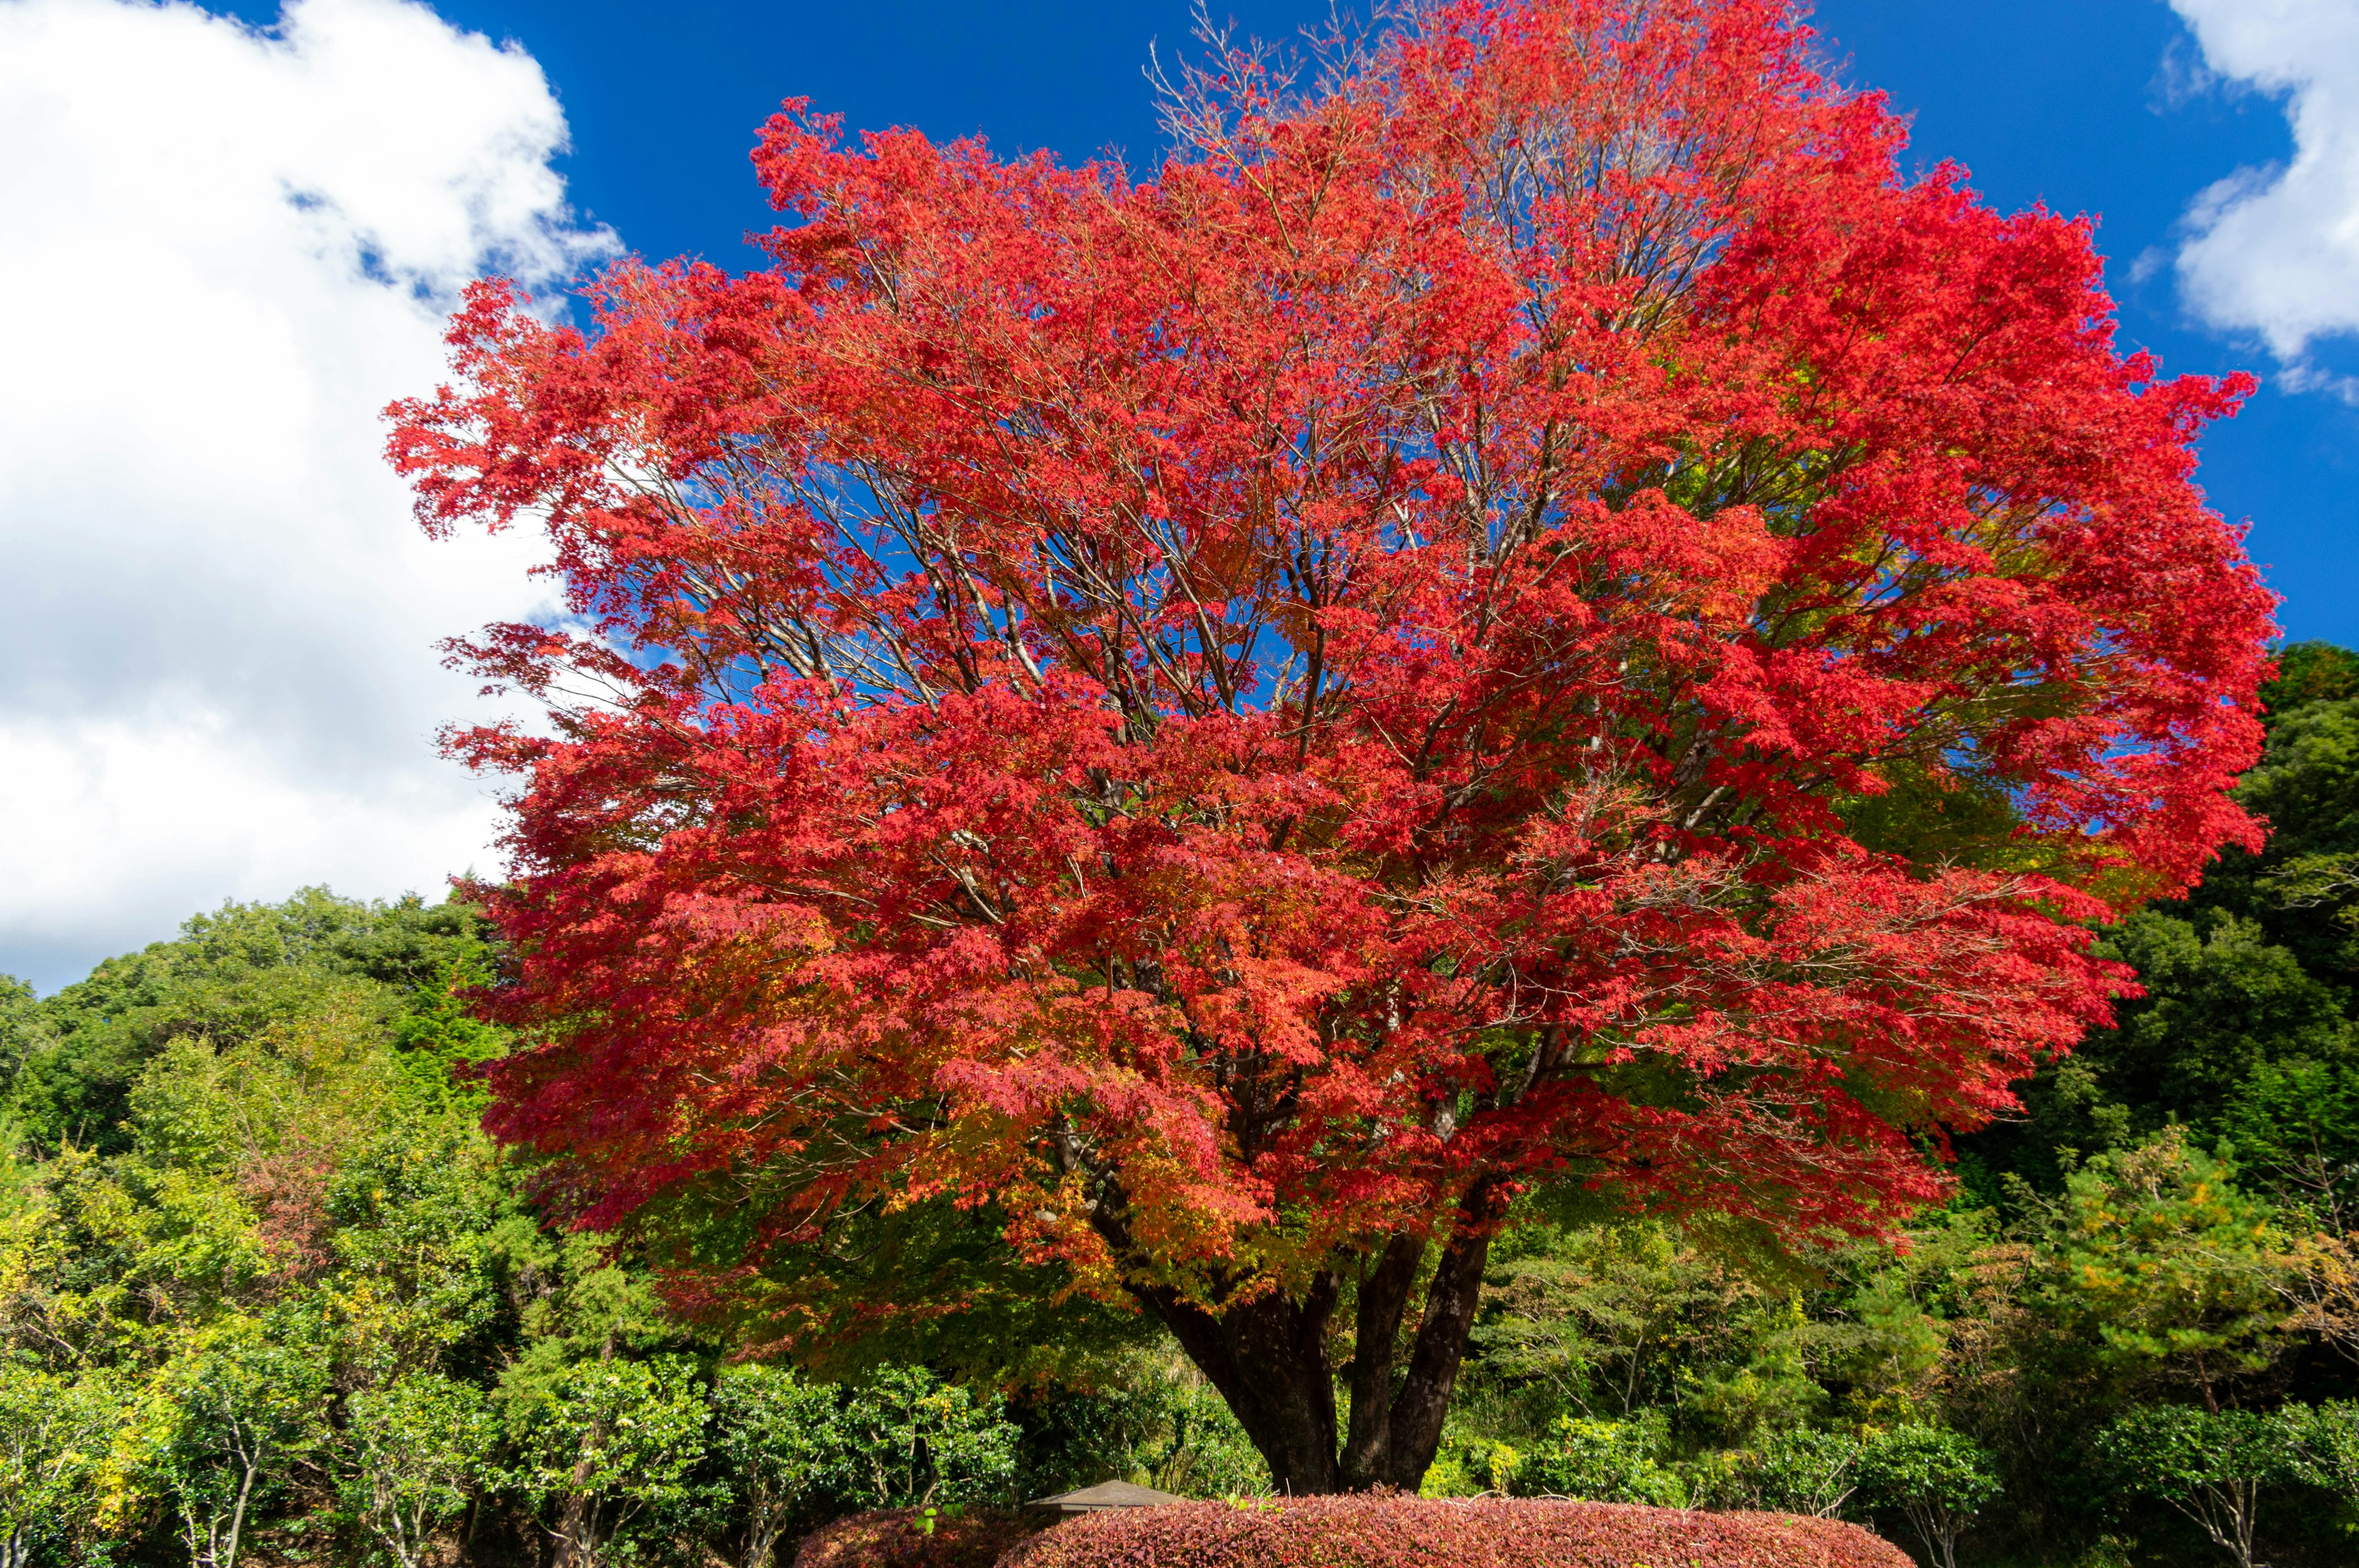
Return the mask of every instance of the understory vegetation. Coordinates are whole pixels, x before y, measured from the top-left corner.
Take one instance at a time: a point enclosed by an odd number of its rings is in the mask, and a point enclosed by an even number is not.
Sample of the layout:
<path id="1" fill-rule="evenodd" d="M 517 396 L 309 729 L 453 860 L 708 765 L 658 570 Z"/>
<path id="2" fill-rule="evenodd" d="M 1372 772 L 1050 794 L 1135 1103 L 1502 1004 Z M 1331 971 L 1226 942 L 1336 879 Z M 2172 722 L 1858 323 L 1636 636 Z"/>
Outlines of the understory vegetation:
<path id="1" fill-rule="evenodd" d="M 473 911 L 455 903 L 359 904 L 314 889 L 277 905 L 231 905 L 44 1000 L 12 982 L 0 1001 L 7 1153 L 0 1167 L 0 1563 L 775 1563 L 827 1519 L 893 1506 L 959 1512 L 1118 1476 L 1205 1498 L 1265 1490 L 1267 1472 L 1223 1405 L 1153 1325 L 991 1260 L 992 1215 L 924 1207 L 875 1217 L 825 1283 L 772 1318 L 710 1309 L 686 1264 L 644 1239 L 560 1228 L 534 1172 L 483 1136 L 477 1065 L 507 1047 L 465 1002 L 502 960 Z M 1854 1519 L 1938 1564 L 2319 1563 L 2359 1553 L 2359 657 L 2314 644 L 2287 652 L 2267 758 L 2242 793 L 2275 827 L 2265 854 L 2230 853 L 2191 899 L 2139 912 L 2103 936 L 2145 987 L 2118 1022 L 2026 1085 L 2024 1115 L 1956 1145 L 1957 1197 L 1892 1244 L 1798 1258 L 1712 1217 L 1609 1217 L 1571 1194 L 1528 1195 L 1498 1242 L 1430 1496 L 1537 1495 Z M 972 1310 L 913 1322 L 877 1310 L 917 1272 Z"/>

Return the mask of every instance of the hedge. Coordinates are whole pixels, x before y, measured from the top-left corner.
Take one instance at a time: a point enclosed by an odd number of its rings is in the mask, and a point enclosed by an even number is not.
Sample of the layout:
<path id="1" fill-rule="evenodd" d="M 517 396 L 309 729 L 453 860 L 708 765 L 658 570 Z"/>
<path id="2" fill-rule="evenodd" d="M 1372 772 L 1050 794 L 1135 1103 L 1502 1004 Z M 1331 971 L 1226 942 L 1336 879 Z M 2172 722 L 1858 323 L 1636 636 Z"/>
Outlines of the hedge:
<path id="1" fill-rule="evenodd" d="M 938 1512 L 930 1533 L 923 1529 L 920 1510 L 904 1509 L 870 1511 L 837 1519 L 805 1538 L 795 1556 L 793 1568 L 992 1568 L 1007 1550 L 1052 1521 L 1049 1516 L 989 1509 L 964 1509 L 956 1516 Z"/>
<path id="2" fill-rule="evenodd" d="M 1912 1568 L 1911 1560 L 1896 1547 L 1859 1527 L 1827 1519 L 1763 1512 L 1703 1512 L 1639 1506 L 1531 1499 L 1458 1500 L 1360 1496 L 1299 1499 L 1177 1504 L 1083 1516 L 1018 1544 L 1002 1559 L 1002 1568 Z"/>

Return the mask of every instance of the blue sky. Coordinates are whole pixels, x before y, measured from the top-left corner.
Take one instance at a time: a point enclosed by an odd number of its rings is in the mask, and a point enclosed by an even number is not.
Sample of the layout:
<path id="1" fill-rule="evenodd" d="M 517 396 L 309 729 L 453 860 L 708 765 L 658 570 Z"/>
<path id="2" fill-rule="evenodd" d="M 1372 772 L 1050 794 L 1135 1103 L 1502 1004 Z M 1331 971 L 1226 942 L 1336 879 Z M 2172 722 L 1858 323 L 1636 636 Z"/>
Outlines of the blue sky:
<path id="1" fill-rule="evenodd" d="M 434 639 L 544 608 L 526 540 L 423 543 L 382 460 L 377 409 L 436 378 L 440 309 L 495 256 L 543 290 L 618 249 L 751 265 L 742 235 L 768 222 L 745 155 L 779 98 L 800 93 L 861 128 L 902 124 L 1079 159 L 1113 146 L 1144 165 L 1156 154 L 1147 49 L 1191 48 L 1186 0 L 867 0 L 861 4 L 485 0 L 0 0 L 0 344 L 16 372 L 0 387 L 0 968 L 48 989 L 227 898 L 277 898 L 309 881 L 368 897 L 439 889 L 451 871 L 497 868 L 497 805 L 434 751 L 435 727 L 492 711 L 436 658 Z M 2350 523 L 2359 352 L 2359 5 L 2325 0 L 1827 0 L 1816 20 L 1843 82 L 1884 91 L 1913 120 L 1915 161 L 1958 160 L 1994 204 L 2095 214 L 2127 345 L 2155 349 L 2169 372 L 2256 371 L 2266 385 L 2242 417 L 2207 438 L 2203 482 L 2223 512 L 2247 520 L 2290 635 L 2359 642 L 2359 557 Z M 1322 4 L 1241 0 L 1223 13 L 1263 38 L 1288 38 Z"/>
<path id="2" fill-rule="evenodd" d="M 858 128 L 911 124 L 940 139 L 980 131 L 1003 151 L 1047 147 L 1074 161 L 1113 146 L 1145 162 L 1158 144 L 1142 71 L 1151 43 L 1169 54 L 1190 47 L 1189 5 L 1166 0 L 1125 5 L 1073 0 L 868 0 L 864 4 L 748 4 L 712 0 L 442 0 L 436 9 L 459 26 L 522 45 L 546 70 L 571 128 L 573 152 L 559 161 L 578 206 L 647 256 L 695 254 L 723 264 L 755 265 L 740 236 L 767 220 L 745 157 L 754 129 L 784 95 L 803 93 Z M 2271 370 L 2262 348 L 2190 319 L 2166 260 L 2192 197 L 2240 168 L 2284 161 L 2293 146 L 2281 101 L 2256 91 L 2190 90 L 2202 57 L 2182 19 L 2159 0 L 1828 0 L 1815 20 L 1848 84 L 1881 89 L 1913 120 L 1916 157 L 1962 162 L 1992 202 L 2010 210 L 2035 202 L 2098 217 L 2126 342 L 2154 348 L 2170 371 Z M 2359 642 L 2359 556 L 2349 523 L 2355 414 L 2330 395 L 2270 389 L 2207 443 L 2205 483 L 2224 513 L 2254 523 L 2253 550 L 2285 599 L 2288 634 Z M 1259 0 L 1215 11 L 1266 38 L 1291 38 L 1324 6 Z M 233 7 L 260 24 L 275 18 L 275 4 Z"/>

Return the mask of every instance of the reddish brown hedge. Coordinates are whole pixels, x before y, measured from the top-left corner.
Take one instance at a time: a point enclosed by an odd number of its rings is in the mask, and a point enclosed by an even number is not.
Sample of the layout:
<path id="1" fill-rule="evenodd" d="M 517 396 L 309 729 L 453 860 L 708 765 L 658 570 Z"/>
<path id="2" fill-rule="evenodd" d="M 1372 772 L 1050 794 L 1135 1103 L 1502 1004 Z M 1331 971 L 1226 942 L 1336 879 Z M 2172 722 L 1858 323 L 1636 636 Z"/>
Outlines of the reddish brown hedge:
<path id="1" fill-rule="evenodd" d="M 1832 1520 L 1759 1512 L 1697 1512 L 1632 1506 L 1524 1499 L 1464 1501 L 1406 1498 L 1348 1497 L 1254 1503 L 1190 1503 L 1084 1516 L 1017 1545 L 1002 1560 L 1002 1568 L 1912 1568 L 1909 1557 L 1861 1528 Z"/>
<path id="2" fill-rule="evenodd" d="M 835 1520 L 805 1538 L 795 1557 L 793 1568 L 992 1568 L 1005 1552 L 1049 1521 L 1047 1517 L 995 1510 L 970 1510 L 958 1518 L 939 1517 L 930 1535 L 920 1529 L 916 1509 L 894 1509 L 864 1513 Z"/>

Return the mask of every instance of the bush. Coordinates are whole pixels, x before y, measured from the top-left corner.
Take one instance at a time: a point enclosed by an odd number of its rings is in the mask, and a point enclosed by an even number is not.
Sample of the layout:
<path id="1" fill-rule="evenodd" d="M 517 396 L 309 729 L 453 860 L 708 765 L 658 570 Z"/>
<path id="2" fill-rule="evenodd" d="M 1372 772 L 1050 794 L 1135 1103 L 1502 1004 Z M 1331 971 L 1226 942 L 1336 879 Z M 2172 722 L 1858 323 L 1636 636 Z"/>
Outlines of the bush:
<path id="1" fill-rule="evenodd" d="M 2294 1435 L 2281 1416 L 2235 1410 L 2214 1411 L 2194 1407 L 2165 1405 L 2136 1408 L 2114 1420 L 2097 1435 L 2097 1453 L 2122 1492 L 2160 1498 L 2187 1517 L 2243 1568 L 2252 1568 L 2261 1497 L 2297 1474 Z"/>
<path id="2" fill-rule="evenodd" d="M 1691 1502 L 1683 1476 L 1657 1458 L 1668 1444 L 1660 1422 L 1608 1422 L 1564 1416 L 1557 1422 L 1546 1444 L 1534 1451 L 1514 1473 L 1518 1491 L 1547 1493 L 1575 1499 L 1684 1508 Z"/>
<path id="3" fill-rule="evenodd" d="M 1420 1484 L 1419 1494 L 1430 1498 L 1467 1498 L 1487 1494 L 1506 1495 L 1515 1489 L 1515 1483 L 1525 1464 L 1525 1454 L 1507 1443 L 1477 1437 L 1446 1441 Z M 1227 1495 L 1248 1491 L 1267 1492 L 1263 1488 L 1236 1488 Z"/>
<path id="4" fill-rule="evenodd" d="M 2287 1433 L 2292 1469 L 2298 1478 L 2347 1502 L 2359 1500 L 2359 1400 L 2339 1400 L 2314 1406 L 2288 1405 L 2277 1415 Z"/>
<path id="5" fill-rule="evenodd" d="M 779 1541 L 799 1523 L 809 1523 L 824 1498 L 842 1438 L 837 1423 L 839 1400 L 836 1389 L 799 1379 L 790 1369 L 756 1364 L 743 1364 L 721 1368 L 709 1399 L 712 1413 L 710 1464 L 723 1478 L 719 1487 L 735 1500 L 745 1534 L 740 1561 L 749 1568 L 766 1568 Z"/>
<path id="6" fill-rule="evenodd" d="M 1190 1369 L 1141 1360 L 1118 1368 L 1117 1375 L 1092 1390 L 1047 1385 L 1029 1391 L 1010 1412 L 1022 1429 L 1017 1474 L 1021 1495 L 1031 1496 L 1065 1491 L 1111 1479 L 1129 1480 L 1183 1497 L 1205 1498 L 1270 1491 L 1268 1467 L 1217 1392 Z"/>
<path id="7" fill-rule="evenodd" d="M 1781 1514 L 1692 1512 L 1632 1506 L 1525 1499 L 1443 1500 L 1397 1496 L 1362 1496 L 1220 1503 L 1187 1503 L 1083 1516 L 1028 1540 L 1007 1553 L 1005 1568 L 1283 1568 L 1311 1563 L 1348 1563 L 1363 1568 L 1628 1568 L 1702 1563 L 1713 1568 L 1912 1568 L 1905 1553 L 1863 1529 L 1830 1520 Z"/>
<path id="8" fill-rule="evenodd" d="M 1835 1517 L 1858 1487 L 1863 1444 L 1849 1433 L 1797 1428 L 1767 1434 L 1756 1449 L 1746 1455 L 1743 1472 L 1761 1507 L 1818 1517 Z"/>
<path id="9" fill-rule="evenodd" d="M 1901 1512 L 1940 1568 L 1956 1568 L 1956 1541 L 1984 1506 L 1996 1498 L 2002 1489 L 1988 1453 L 1963 1433 L 1913 1422 L 1879 1433 L 1864 1449 L 1858 1463 L 1863 1488 L 1874 1506 Z"/>
<path id="10" fill-rule="evenodd" d="M 837 1490 L 851 1504 L 875 1509 L 950 1503 L 984 1504 L 1003 1500 L 1015 1484 L 1018 1428 L 1003 1419 L 996 1396 L 978 1397 L 965 1388 L 942 1382 L 925 1368 L 886 1366 L 855 1387 L 834 1422 L 842 1472 Z"/>
<path id="11" fill-rule="evenodd" d="M 999 1509 L 958 1509 L 955 1505 L 946 1509 L 878 1509 L 837 1519 L 805 1538 L 793 1561 L 793 1568 L 992 1568 L 1007 1551 L 1043 1528 L 1049 1517 Z"/>

